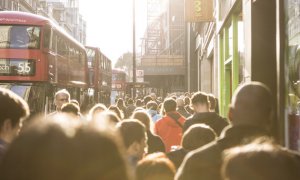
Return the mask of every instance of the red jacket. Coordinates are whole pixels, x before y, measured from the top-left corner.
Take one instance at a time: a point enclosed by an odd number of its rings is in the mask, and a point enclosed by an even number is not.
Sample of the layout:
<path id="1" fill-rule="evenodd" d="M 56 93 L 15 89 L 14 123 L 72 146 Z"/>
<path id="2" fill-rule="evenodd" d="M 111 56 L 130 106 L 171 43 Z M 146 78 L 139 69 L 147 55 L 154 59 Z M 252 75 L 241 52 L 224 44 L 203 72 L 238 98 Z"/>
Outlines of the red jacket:
<path id="1" fill-rule="evenodd" d="M 155 127 L 154 129 L 156 134 L 160 136 L 165 144 L 166 152 L 170 152 L 171 148 L 171 146 L 180 146 L 181 142 L 182 134 L 183 132 L 181 127 L 176 123 L 175 119 L 171 118 L 170 115 L 173 117 L 178 117 L 177 121 L 183 126 L 184 122 L 185 122 L 185 118 L 181 116 L 178 112 L 171 112 L 166 114 L 166 116 L 159 120 L 155 123 Z"/>

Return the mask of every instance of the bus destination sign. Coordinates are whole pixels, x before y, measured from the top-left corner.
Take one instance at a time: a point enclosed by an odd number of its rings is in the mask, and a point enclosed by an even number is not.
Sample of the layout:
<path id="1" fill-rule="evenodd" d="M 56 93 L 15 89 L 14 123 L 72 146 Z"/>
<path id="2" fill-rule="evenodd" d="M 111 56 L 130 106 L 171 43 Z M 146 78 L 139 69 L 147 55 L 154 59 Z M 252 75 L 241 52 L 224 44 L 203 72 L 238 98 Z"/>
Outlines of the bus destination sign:
<path id="1" fill-rule="evenodd" d="M 0 59 L 0 76 L 34 76 L 35 74 L 35 62 L 34 60 L 18 59 Z"/>

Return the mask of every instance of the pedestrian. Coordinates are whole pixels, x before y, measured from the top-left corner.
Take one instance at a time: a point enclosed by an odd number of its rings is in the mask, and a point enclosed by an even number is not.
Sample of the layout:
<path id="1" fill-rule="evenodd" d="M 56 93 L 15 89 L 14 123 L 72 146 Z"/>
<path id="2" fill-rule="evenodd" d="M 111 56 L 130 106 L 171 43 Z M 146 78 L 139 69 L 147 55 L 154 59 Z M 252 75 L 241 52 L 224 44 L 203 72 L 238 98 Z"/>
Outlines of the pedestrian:
<path id="1" fill-rule="evenodd" d="M 158 120 L 155 124 L 155 133 L 161 137 L 165 145 L 166 151 L 166 152 L 170 152 L 172 146 L 175 147 L 180 146 L 180 144 L 183 132 L 182 130 L 184 122 L 185 122 L 185 118 L 180 115 L 176 110 L 177 106 L 176 101 L 172 98 L 167 98 L 166 100 L 165 98 L 163 105 L 163 109 L 165 113 L 165 115 L 162 119 Z"/>
<path id="2" fill-rule="evenodd" d="M 175 167 L 171 161 L 166 157 L 164 153 L 152 153 L 154 154 L 150 154 L 145 157 L 140 161 L 138 163 L 136 171 L 136 180 L 173 180 L 176 171 Z"/>
<path id="3" fill-rule="evenodd" d="M 183 98 L 179 97 L 181 98 L 177 98 L 176 100 L 177 106 L 177 112 L 181 114 L 183 117 L 188 118 L 192 115 L 186 110 L 184 106 L 184 102 Z"/>
<path id="4" fill-rule="evenodd" d="M 219 136 L 224 128 L 225 127 L 229 124 L 226 119 L 220 116 L 215 112 L 211 112 L 209 111 L 210 105 L 207 94 L 203 92 L 198 92 L 194 94 L 193 95 L 191 100 L 192 102 L 192 107 L 194 111 L 194 115 L 189 118 L 188 118 L 183 127 L 184 132 L 189 127 L 194 124 L 201 123 L 205 124 L 211 127 L 217 134 Z"/>
<path id="5" fill-rule="evenodd" d="M 127 105 L 125 112 L 125 118 L 129 118 L 132 114 L 136 108 L 136 105 L 135 107 L 134 102 L 132 98 L 128 98 Z"/>
<path id="6" fill-rule="evenodd" d="M 217 138 L 217 136 L 213 129 L 208 126 L 204 124 L 195 124 L 191 126 L 190 126 L 187 131 L 184 132 L 180 148 L 175 150 L 168 153 L 167 154 L 168 158 L 173 162 L 176 167 L 176 169 L 178 169 L 187 153 L 203 146 L 213 141 Z"/>
<path id="7" fill-rule="evenodd" d="M 230 180 L 237 180 L 239 179 L 246 180 L 300 180 L 300 157 L 298 153 L 287 150 L 276 144 L 269 139 L 264 138 L 260 138 L 249 144 L 236 147 L 228 149 L 224 153 L 224 158 L 222 168 L 222 175 L 223 179 Z"/>
<path id="8" fill-rule="evenodd" d="M 160 137 L 152 133 L 152 129 L 153 127 L 151 118 L 149 116 L 145 110 L 138 110 L 140 111 L 135 111 L 131 117 L 132 119 L 136 119 L 142 122 L 145 126 L 147 134 L 148 140 L 147 138 L 148 151 L 147 153 L 149 154 L 157 152 L 165 152 L 165 147 L 163 142 Z"/>
<path id="9" fill-rule="evenodd" d="M 9 145 L 15 138 L 19 133 L 21 129 L 23 121 L 24 120 L 29 116 L 29 109 L 28 105 L 23 99 L 13 92 L 7 89 L 1 88 L 0 86 L 0 141 L 0 163 Z"/>
<path id="10" fill-rule="evenodd" d="M 223 150 L 245 143 L 253 138 L 264 136 L 268 136 L 271 124 L 272 108 L 272 102 L 271 93 L 268 87 L 262 83 L 258 82 L 250 82 L 244 84 L 237 88 L 237 89 L 233 95 L 228 117 L 231 122 L 232 126 L 227 127 L 222 133 L 222 136 L 217 140 L 210 143 L 206 146 L 188 153 L 180 167 L 176 175 L 176 180 L 196 180 L 201 179 L 218 180 L 222 179 L 220 174 L 222 161 L 222 154 Z"/>
<path id="11" fill-rule="evenodd" d="M 70 94 L 66 89 L 62 89 L 58 91 L 55 94 L 54 99 L 54 103 L 56 107 L 56 111 L 53 112 L 48 115 L 51 116 L 52 116 L 56 114 L 61 111 L 61 108 L 63 104 L 71 102 L 70 101 Z"/>
<path id="12" fill-rule="evenodd" d="M 124 145 L 127 159 L 132 170 L 135 171 L 136 166 L 139 160 L 141 160 L 143 157 L 147 152 L 147 138 L 146 129 L 144 125 L 144 124 L 137 120 L 131 119 L 127 119 L 117 123 L 116 127 L 120 135 Z"/>
<path id="13" fill-rule="evenodd" d="M 51 119 L 37 119 L 35 123 L 29 126 L 11 145 L 3 159 L 0 169 L 1 180 L 65 180 L 69 179 L 76 180 L 94 180 L 98 179 L 123 180 L 130 180 L 131 178 L 127 164 L 124 155 L 124 150 L 121 145 L 117 142 L 115 137 L 107 132 L 98 129 L 92 126 L 75 125 L 67 118 L 69 117 L 58 114 L 55 116 L 47 117 Z"/>
<path id="14" fill-rule="evenodd" d="M 158 110 L 158 106 L 156 102 L 154 101 L 149 101 L 146 105 L 146 109 L 151 118 L 153 123 L 155 123 L 160 119 L 163 117 L 161 116 Z"/>

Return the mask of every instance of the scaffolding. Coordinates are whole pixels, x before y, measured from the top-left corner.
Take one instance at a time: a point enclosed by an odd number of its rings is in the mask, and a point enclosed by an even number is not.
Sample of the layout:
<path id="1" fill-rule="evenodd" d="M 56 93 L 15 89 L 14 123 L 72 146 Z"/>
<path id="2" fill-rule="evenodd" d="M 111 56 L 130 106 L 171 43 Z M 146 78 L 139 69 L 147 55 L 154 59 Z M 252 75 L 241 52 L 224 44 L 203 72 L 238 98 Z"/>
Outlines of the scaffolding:
<path id="1" fill-rule="evenodd" d="M 184 37 L 184 15 L 183 2 L 185 1 L 179 0 L 147 0 L 147 27 L 142 43 L 142 56 L 155 55 L 157 56 L 162 55 L 167 55 L 171 56 L 176 55 L 180 55 L 184 56 Z"/>

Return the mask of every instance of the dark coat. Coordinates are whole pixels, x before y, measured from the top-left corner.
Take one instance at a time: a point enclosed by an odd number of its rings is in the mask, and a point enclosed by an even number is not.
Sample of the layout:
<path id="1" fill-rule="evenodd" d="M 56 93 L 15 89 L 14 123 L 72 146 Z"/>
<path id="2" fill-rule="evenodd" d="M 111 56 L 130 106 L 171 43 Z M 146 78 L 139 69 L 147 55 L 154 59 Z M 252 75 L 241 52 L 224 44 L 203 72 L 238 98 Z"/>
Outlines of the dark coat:
<path id="1" fill-rule="evenodd" d="M 147 143 L 148 147 L 148 154 L 150 154 L 156 152 L 165 152 L 165 147 L 163 142 L 159 136 L 153 134 L 149 131 L 147 131 L 147 135 L 148 139 Z"/>
<path id="2" fill-rule="evenodd" d="M 169 159 L 173 162 L 176 168 L 177 169 L 178 169 L 187 153 L 189 152 L 182 148 L 179 149 L 174 151 L 172 151 L 166 154 Z"/>
<path id="3" fill-rule="evenodd" d="M 222 130 L 229 124 L 226 119 L 218 115 L 217 113 L 213 112 L 205 112 L 203 113 L 197 113 L 192 116 L 193 117 L 188 118 L 184 124 L 183 128 L 183 132 L 185 132 L 190 126 L 194 124 L 198 124 L 203 123 L 209 126 L 216 132 L 218 136 L 220 135 Z"/>
<path id="4" fill-rule="evenodd" d="M 183 117 L 187 118 L 191 116 L 190 112 L 189 114 L 188 111 L 182 106 L 178 106 L 177 112 L 183 116 Z"/>
<path id="5" fill-rule="evenodd" d="M 176 180 L 221 180 L 221 175 L 220 175 L 222 160 L 222 154 L 223 150 L 239 145 L 246 143 L 246 139 L 249 142 L 255 138 L 267 135 L 266 131 L 262 130 L 258 127 L 246 126 L 236 126 L 234 127 L 230 127 L 224 131 L 221 138 L 200 148 L 196 150 L 192 151 L 186 155 L 185 159 L 176 175 Z"/>
<path id="6" fill-rule="evenodd" d="M 135 106 L 131 104 L 127 106 L 125 112 L 124 117 L 126 118 L 130 118 L 130 117 L 133 113 L 136 108 L 136 106 Z"/>

